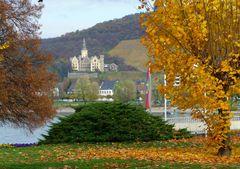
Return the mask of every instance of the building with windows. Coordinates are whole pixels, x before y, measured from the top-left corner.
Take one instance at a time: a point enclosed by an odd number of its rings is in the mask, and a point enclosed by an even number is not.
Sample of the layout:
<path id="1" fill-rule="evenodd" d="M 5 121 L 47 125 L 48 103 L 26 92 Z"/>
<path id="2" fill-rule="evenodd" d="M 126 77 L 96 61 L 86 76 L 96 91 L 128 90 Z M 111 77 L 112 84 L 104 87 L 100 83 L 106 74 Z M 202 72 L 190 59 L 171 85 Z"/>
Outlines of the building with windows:
<path id="1" fill-rule="evenodd" d="M 72 71 L 83 72 L 94 72 L 98 71 L 103 72 L 104 70 L 104 55 L 100 55 L 99 57 L 95 56 L 89 57 L 88 55 L 88 51 L 86 46 L 86 42 L 84 38 L 83 41 L 83 46 L 81 52 L 82 53 L 78 56 L 79 57 L 75 56 L 71 58 L 70 57 L 71 67 Z"/>
<path id="2" fill-rule="evenodd" d="M 114 88 L 115 84 L 119 81 L 114 80 L 116 81 L 103 80 L 105 81 L 102 81 L 100 86 L 99 88 L 99 92 L 100 100 L 107 101 L 113 101 L 113 97 L 112 99 L 114 92 Z"/>

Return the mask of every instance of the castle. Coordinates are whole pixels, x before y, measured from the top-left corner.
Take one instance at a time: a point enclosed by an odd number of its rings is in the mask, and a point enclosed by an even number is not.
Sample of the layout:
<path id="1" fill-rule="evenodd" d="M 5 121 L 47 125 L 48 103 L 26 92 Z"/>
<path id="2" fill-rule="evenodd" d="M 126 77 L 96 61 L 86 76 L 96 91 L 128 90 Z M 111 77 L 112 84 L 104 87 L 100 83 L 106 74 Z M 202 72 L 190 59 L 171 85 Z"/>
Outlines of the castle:
<path id="1" fill-rule="evenodd" d="M 85 39 L 83 39 L 83 47 L 81 51 L 81 55 L 80 55 L 77 57 L 75 56 L 71 58 L 70 59 L 72 71 L 85 72 L 94 72 L 98 71 L 103 72 L 104 70 L 104 55 L 100 55 L 100 57 L 95 56 L 89 57 L 88 56 L 88 51 L 86 45 Z"/>

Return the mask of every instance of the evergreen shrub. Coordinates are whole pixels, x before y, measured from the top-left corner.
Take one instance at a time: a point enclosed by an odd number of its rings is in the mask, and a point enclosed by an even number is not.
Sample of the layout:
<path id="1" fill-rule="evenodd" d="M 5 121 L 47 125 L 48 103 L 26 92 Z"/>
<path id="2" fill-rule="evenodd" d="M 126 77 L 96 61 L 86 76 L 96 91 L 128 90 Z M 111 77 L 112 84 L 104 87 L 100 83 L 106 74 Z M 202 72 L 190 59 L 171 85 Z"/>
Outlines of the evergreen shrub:
<path id="1" fill-rule="evenodd" d="M 137 141 L 166 140 L 176 138 L 175 135 L 176 131 L 173 129 L 173 125 L 169 125 L 163 120 L 159 117 L 153 116 L 146 112 L 145 112 L 144 108 L 139 106 L 121 103 L 94 103 L 81 106 L 76 108 L 76 113 L 73 114 L 66 117 L 60 118 L 60 122 L 52 125 L 48 133 L 48 135 L 44 135 L 44 139 L 39 142 L 41 144 L 70 143 L 89 142 L 114 142 Z M 177 132 L 177 138 L 181 138 L 190 134 L 186 131 L 181 136 L 181 132 Z"/>

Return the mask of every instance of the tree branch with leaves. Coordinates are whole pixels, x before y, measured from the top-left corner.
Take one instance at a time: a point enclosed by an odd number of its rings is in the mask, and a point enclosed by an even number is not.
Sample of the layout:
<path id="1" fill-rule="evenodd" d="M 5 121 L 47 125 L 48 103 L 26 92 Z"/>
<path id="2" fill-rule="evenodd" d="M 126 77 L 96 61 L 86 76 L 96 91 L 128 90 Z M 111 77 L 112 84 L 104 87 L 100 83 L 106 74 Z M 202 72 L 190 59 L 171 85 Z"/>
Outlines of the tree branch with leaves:
<path id="1" fill-rule="evenodd" d="M 230 131 L 232 113 L 230 111 L 230 100 L 233 95 L 240 93 L 240 74 L 239 55 L 240 41 L 239 37 L 240 27 L 240 2 L 236 0 L 194 0 L 157 0 L 153 1 L 154 7 L 151 9 L 147 0 L 141 0 L 140 8 L 146 8 L 148 12 L 143 14 L 141 18 L 141 24 L 146 29 L 146 33 L 141 42 L 147 47 L 152 57 L 150 59 L 152 70 L 157 72 L 164 70 L 167 75 L 167 86 L 159 85 L 158 89 L 163 94 L 167 94 L 168 98 L 171 98 L 173 104 L 182 109 L 192 108 L 192 114 L 194 118 L 198 118 L 206 122 L 209 135 L 212 139 L 212 142 L 218 150 L 218 155 L 223 156 L 231 154 Z M 174 86 L 175 76 L 181 76 L 181 86 Z"/>
<path id="2" fill-rule="evenodd" d="M 18 126 L 27 128 L 31 130 L 32 129 L 43 125 L 48 120 L 54 117 L 56 113 L 55 109 L 52 106 L 52 98 L 51 100 L 52 90 L 55 85 L 56 78 L 54 74 L 47 71 L 51 62 L 51 57 L 42 53 L 40 49 L 39 28 L 38 20 L 41 14 L 42 5 L 33 5 L 30 0 L 0 0 L 0 59 L 1 57 L 0 66 L 0 123 L 12 123 Z"/>

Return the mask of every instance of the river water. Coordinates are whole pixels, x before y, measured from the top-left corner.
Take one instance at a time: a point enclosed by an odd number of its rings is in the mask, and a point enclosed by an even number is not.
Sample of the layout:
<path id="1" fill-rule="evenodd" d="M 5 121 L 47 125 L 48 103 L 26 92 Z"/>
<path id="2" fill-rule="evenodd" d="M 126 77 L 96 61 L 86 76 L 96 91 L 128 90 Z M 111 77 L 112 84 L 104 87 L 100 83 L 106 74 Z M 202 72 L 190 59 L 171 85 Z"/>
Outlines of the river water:
<path id="1" fill-rule="evenodd" d="M 75 112 L 75 110 L 71 108 L 62 108 L 57 110 L 58 114 L 58 116 L 56 117 L 44 126 L 35 130 L 31 133 L 28 130 L 20 128 L 15 128 L 8 125 L 2 126 L 0 126 L 0 144 L 5 144 L 32 143 L 37 143 L 40 139 L 44 138 L 42 136 L 42 134 L 47 134 L 48 129 L 49 131 L 49 126 L 51 123 L 55 123 L 59 121 L 58 118 L 60 116 L 64 116 L 69 115 Z"/>
<path id="2" fill-rule="evenodd" d="M 0 127 L 0 144 L 8 144 L 25 143 L 36 143 L 40 140 L 38 139 L 43 139 L 42 134 L 47 134 L 47 132 L 49 129 L 49 127 L 50 123 L 47 123 L 46 125 L 42 127 L 35 130 L 31 133 L 28 130 L 20 128 L 15 128 L 8 125 L 7 125 Z M 57 122 L 57 121 L 56 117 L 52 122 Z"/>

